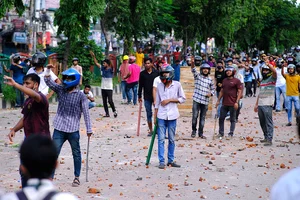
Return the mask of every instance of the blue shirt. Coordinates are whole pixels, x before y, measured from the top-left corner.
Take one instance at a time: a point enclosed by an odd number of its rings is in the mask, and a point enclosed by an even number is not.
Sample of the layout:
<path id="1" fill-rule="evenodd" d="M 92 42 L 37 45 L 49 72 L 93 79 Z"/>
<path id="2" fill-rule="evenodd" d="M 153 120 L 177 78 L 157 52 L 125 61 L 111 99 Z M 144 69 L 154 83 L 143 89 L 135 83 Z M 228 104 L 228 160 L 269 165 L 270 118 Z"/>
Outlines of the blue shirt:
<path id="1" fill-rule="evenodd" d="M 105 68 L 103 65 L 101 68 L 102 73 L 102 77 L 107 78 L 113 78 L 113 74 L 114 76 L 113 72 L 113 68 Z"/>
<path id="2" fill-rule="evenodd" d="M 23 77 L 26 75 L 23 73 L 23 69 L 19 68 L 18 66 L 12 65 L 10 67 L 11 72 L 12 70 L 13 72 L 13 77 L 14 81 L 18 83 L 19 84 L 23 84 Z M 27 65 L 23 62 L 22 61 L 19 65 L 23 66 Z"/>
<path id="3" fill-rule="evenodd" d="M 180 64 L 176 65 L 178 64 L 173 64 L 172 66 L 174 70 L 174 76 L 173 80 L 178 81 L 180 81 Z"/>

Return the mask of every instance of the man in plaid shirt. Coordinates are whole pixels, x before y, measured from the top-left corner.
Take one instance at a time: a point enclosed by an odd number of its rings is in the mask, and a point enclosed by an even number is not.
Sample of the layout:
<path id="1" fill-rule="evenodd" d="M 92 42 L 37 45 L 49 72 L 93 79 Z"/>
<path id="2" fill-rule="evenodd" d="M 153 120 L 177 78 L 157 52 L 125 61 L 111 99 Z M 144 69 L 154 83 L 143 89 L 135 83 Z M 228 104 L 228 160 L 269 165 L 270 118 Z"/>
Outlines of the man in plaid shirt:
<path id="1" fill-rule="evenodd" d="M 81 75 L 79 73 L 76 69 L 70 68 L 62 73 L 63 78 L 63 83 L 64 84 L 60 85 L 54 82 L 50 77 L 50 69 L 53 68 L 53 65 L 49 64 L 46 71 L 45 78 L 44 78 L 46 83 L 51 89 L 57 93 L 58 99 L 58 106 L 57 113 L 54 119 L 54 127 L 53 140 L 57 147 L 58 155 L 59 156 L 62 146 L 67 139 L 70 144 L 72 151 L 74 163 L 74 173 L 75 177 L 71 186 L 76 187 L 80 185 L 79 179 L 81 168 L 81 163 L 82 161 L 79 141 L 80 137 L 80 133 L 79 133 L 81 113 L 83 113 L 84 118 L 87 130 L 87 135 L 89 138 L 92 134 L 92 130 L 89 112 L 88 101 L 86 97 L 77 87 L 80 82 Z"/>
<path id="2" fill-rule="evenodd" d="M 192 119 L 192 132 L 191 137 L 195 138 L 197 129 L 196 127 L 197 125 L 197 121 L 199 113 L 200 111 L 200 116 L 198 132 L 198 136 L 202 139 L 206 139 L 206 138 L 203 134 L 203 130 L 205 122 L 206 113 L 208 109 L 208 105 L 209 103 L 210 97 L 214 95 L 215 89 L 214 83 L 212 79 L 209 77 L 210 71 L 210 67 L 207 63 L 203 63 L 200 67 L 200 73 L 198 73 L 195 66 L 194 59 L 192 59 L 191 70 L 194 76 L 195 83 L 195 87 L 193 97 L 193 106 L 192 110 L 193 114 Z"/>

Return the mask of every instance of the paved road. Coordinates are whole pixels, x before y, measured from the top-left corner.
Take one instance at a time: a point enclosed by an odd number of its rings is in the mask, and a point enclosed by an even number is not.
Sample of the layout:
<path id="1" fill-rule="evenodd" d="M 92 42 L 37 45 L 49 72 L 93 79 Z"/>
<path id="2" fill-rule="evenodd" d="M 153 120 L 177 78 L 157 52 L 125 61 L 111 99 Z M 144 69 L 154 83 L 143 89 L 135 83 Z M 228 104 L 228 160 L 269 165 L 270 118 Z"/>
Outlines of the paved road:
<path id="1" fill-rule="evenodd" d="M 209 138 L 205 140 L 197 138 L 190 141 L 191 127 L 191 118 L 180 118 L 178 122 L 177 137 L 175 154 L 177 163 L 183 166 L 178 169 L 174 168 L 158 169 L 157 146 L 155 142 L 153 155 L 149 168 L 145 167 L 145 162 L 150 140 L 147 136 L 146 116 L 144 110 L 142 114 L 141 137 L 136 136 L 138 106 L 120 105 L 120 95 L 114 95 L 115 101 L 119 115 L 118 118 L 103 118 L 98 115 L 104 113 L 103 108 L 98 107 L 91 110 L 94 134 L 91 140 L 90 153 L 90 163 L 89 182 L 85 184 L 85 164 L 82 165 L 81 186 L 77 188 L 72 188 L 71 183 L 73 179 L 73 164 L 71 150 L 69 144 L 64 145 L 59 159 L 60 163 L 56 172 L 55 183 L 61 191 L 69 191 L 83 199 L 166 199 L 197 199 L 201 198 L 214 199 L 268 199 L 271 187 L 278 178 L 290 168 L 296 167 L 300 164 L 299 144 L 292 144 L 298 141 L 296 134 L 296 126 L 286 127 L 287 117 L 285 112 L 274 113 L 275 132 L 273 147 L 265 147 L 258 143 L 262 135 L 257 116 L 253 111 L 254 98 L 244 99 L 244 107 L 236 128 L 235 137 L 231 140 L 212 140 L 214 119 L 210 118 L 206 120 L 205 134 Z M 2 158 L 0 165 L 0 186 L 6 191 L 13 191 L 18 189 L 20 185 L 20 178 L 18 172 L 19 161 L 18 156 L 18 145 L 23 139 L 23 132 L 17 133 L 14 145 L 6 145 L 8 131 L 21 117 L 20 110 L 0 110 L 0 150 Z M 84 124 L 82 119 L 81 146 L 83 163 L 85 162 L 87 141 Z M 50 112 L 50 121 L 51 125 L 57 106 L 51 103 Z M 91 194 L 87 193 L 89 186 L 100 190 L 101 194 Z M 251 143 L 242 138 L 251 137 L 255 140 Z M 225 123 L 225 132 L 229 131 L 229 122 Z M 281 163 L 285 164 L 286 168 L 280 168 Z"/>

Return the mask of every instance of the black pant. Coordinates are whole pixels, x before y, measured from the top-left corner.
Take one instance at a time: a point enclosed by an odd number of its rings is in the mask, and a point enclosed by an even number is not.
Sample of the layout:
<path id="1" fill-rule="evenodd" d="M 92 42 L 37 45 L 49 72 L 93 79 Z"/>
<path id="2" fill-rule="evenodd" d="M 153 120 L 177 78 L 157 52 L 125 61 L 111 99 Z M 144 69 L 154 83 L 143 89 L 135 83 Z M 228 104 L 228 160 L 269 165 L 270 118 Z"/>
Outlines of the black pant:
<path id="1" fill-rule="evenodd" d="M 102 89 L 101 91 L 103 103 L 104 108 L 106 115 L 110 115 L 109 114 L 107 101 L 107 99 L 110 106 L 111 107 L 113 112 L 117 111 L 115 109 L 115 108 L 112 96 L 113 96 L 113 90 L 108 90 Z"/>
<path id="2" fill-rule="evenodd" d="M 252 80 L 253 92 L 254 96 L 256 93 L 257 85 L 257 81 L 255 78 L 254 80 Z"/>
<path id="3" fill-rule="evenodd" d="M 252 96 L 252 82 L 245 82 L 246 92 L 246 96 Z"/>

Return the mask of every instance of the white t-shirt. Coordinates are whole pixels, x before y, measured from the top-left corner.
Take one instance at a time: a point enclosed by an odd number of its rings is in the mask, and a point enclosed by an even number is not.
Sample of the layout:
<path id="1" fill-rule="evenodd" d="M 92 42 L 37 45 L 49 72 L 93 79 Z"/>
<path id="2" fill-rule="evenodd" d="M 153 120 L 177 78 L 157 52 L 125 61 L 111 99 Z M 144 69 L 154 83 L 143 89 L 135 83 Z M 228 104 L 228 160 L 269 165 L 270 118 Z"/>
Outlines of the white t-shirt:
<path id="1" fill-rule="evenodd" d="M 44 70 L 40 73 L 38 73 L 36 72 L 34 67 L 32 67 L 28 70 L 27 74 L 33 74 L 31 73 L 37 74 L 40 78 L 39 90 L 42 94 L 47 95 L 49 90 L 49 88 L 46 84 L 44 80 L 45 75 L 46 71 L 46 68 L 44 68 Z M 50 76 L 53 81 L 54 81 L 59 78 L 50 70 Z"/>
<path id="2" fill-rule="evenodd" d="M 277 78 L 276 83 L 276 87 L 280 87 L 286 84 L 286 80 L 285 79 L 282 75 L 281 72 L 281 68 L 276 68 Z M 287 68 L 284 68 L 284 73 L 287 73 Z"/>
<path id="3" fill-rule="evenodd" d="M 85 94 L 84 91 L 85 90 L 81 90 L 82 93 L 84 93 L 87 97 L 94 98 L 94 96 L 92 92 L 90 90 L 88 94 Z M 90 100 L 89 99 L 89 101 L 90 101 Z"/>
<path id="4" fill-rule="evenodd" d="M 161 81 L 160 76 L 159 76 L 155 78 L 153 82 L 153 87 L 157 88 L 158 84 L 162 82 Z"/>
<path id="5" fill-rule="evenodd" d="M 38 188 L 31 186 L 24 187 L 23 190 L 27 198 L 31 200 L 39 200 L 43 199 L 52 191 L 57 191 L 52 181 L 46 179 L 42 179 L 40 184 L 41 184 Z M 54 195 L 51 199 L 52 200 L 77 200 L 79 199 L 72 194 L 63 192 L 58 192 L 58 193 Z M 19 199 L 16 194 L 17 193 L 9 193 L 1 197 L 1 200 L 19 200 Z M 30 179 L 29 178 L 28 185 L 37 185 L 39 184 L 38 179 Z"/>
<path id="6" fill-rule="evenodd" d="M 292 170 L 285 174 L 276 182 L 272 188 L 271 193 L 271 200 L 299 200 L 300 194 L 300 169 L 299 167 Z"/>

